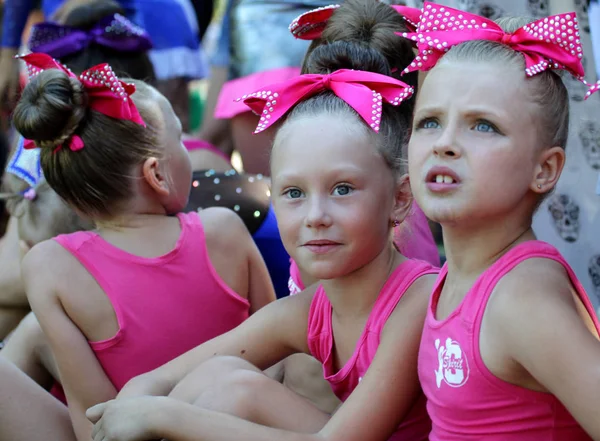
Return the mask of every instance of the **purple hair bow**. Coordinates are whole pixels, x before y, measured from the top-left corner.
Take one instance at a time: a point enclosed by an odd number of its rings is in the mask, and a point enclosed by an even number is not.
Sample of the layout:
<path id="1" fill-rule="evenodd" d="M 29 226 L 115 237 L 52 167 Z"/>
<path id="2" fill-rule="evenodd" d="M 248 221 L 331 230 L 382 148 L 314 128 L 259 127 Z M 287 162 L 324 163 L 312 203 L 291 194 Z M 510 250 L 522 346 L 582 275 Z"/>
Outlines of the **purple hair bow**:
<path id="1" fill-rule="evenodd" d="M 146 31 L 118 13 L 100 20 L 92 29 L 87 30 L 45 22 L 33 26 L 29 43 L 30 51 L 38 53 L 45 53 L 54 58 L 61 58 L 79 52 L 93 44 L 95 44 L 115 50 L 123 52 L 146 51 L 152 47 L 152 43 Z"/>

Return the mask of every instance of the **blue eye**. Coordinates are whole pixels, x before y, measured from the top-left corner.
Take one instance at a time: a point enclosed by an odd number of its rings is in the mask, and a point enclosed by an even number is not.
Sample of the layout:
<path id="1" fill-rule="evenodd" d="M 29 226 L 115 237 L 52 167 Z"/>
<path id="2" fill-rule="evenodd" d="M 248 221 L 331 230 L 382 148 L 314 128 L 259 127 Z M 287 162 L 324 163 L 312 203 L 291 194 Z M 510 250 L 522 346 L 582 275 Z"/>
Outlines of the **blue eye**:
<path id="1" fill-rule="evenodd" d="M 494 125 L 488 122 L 484 121 L 480 121 L 476 123 L 475 128 L 476 131 L 492 133 L 498 132 Z"/>
<path id="2" fill-rule="evenodd" d="M 423 120 L 419 123 L 417 127 L 423 129 L 435 129 L 440 127 L 439 122 L 434 119 L 429 118 Z"/>
<path id="3" fill-rule="evenodd" d="M 334 192 L 335 195 L 340 196 L 344 196 L 350 194 L 353 190 L 350 186 L 346 184 L 342 184 L 335 187 Z"/>
<path id="4" fill-rule="evenodd" d="M 302 197 L 303 194 L 302 191 L 296 188 L 292 188 L 284 192 L 284 195 L 291 199 L 296 199 Z"/>

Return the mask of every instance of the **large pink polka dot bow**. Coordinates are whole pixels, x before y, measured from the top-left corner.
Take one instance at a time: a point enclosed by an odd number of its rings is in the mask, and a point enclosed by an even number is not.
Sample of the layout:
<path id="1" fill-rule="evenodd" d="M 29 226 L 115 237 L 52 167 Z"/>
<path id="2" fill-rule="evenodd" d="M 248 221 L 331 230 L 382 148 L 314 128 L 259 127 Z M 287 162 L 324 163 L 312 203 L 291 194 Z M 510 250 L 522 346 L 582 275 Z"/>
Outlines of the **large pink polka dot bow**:
<path id="1" fill-rule="evenodd" d="M 382 106 L 384 101 L 394 106 L 399 105 L 414 94 L 414 89 L 403 82 L 388 76 L 371 72 L 341 69 L 330 74 L 323 75 L 317 74 L 300 75 L 287 81 L 269 86 L 261 90 L 239 98 L 257 114 L 260 115 L 260 121 L 254 133 L 260 133 L 284 116 L 294 105 L 308 98 L 326 90 L 330 90 L 354 109 L 374 131 L 378 132 L 381 124 Z"/>
<path id="2" fill-rule="evenodd" d="M 405 69 L 405 73 L 418 70 L 428 70 L 434 67 L 439 58 L 453 46 L 472 40 L 487 40 L 502 43 L 523 54 L 526 62 L 526 75 L 531 76 L 549 69 L 565 69 L 579 79 L 583 80 L 584 72 L 581 61 L 583 54 L 576 14 L 570 13 L 555 15 L 532 22 L 512 33 L 506 33 L 495 22 L 480 16 L 425 1 L 420 23 L 416 32 L 399 34 L 414 41 L 420 51 L 412 64 Z"/>
<path id="3" fill-rule="evenodd" d="M 110 117 L 123 120 L 128 120 L 144 126 L 145 124 L 130 96 L 135 92 L 135 85 L 124 82 L 118 79 L 108 64 L 101 64 L 84 71 L 81 75 L 77 76 L 69 69 L 48 55 L 40 52 L 17 57 L 26 62 L 29 78 L 31 79 L 48 69 L 57 69 L 61 70 L 71 77 L 76 78 L 83 84 L 88 96 L 88 107 L 91 109 Z M 77 135 L 73 135 L 70 140 L 69 148 L 74 151 L 81 150 L 84 146 L 83 140 Z M 29 142 L 24 148 L 34 148 L 35 144 Z"/>

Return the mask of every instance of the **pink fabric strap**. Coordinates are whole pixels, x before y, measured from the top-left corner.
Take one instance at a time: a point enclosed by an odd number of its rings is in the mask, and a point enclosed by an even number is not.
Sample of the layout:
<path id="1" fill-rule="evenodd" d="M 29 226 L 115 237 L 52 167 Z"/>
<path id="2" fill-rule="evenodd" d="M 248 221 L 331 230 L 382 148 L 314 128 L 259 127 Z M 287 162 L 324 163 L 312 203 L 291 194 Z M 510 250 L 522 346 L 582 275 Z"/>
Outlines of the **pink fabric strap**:
<path id="1" fill-rule="evenodd" d="M 405 69 L 404 73 L 419 70 L 425 71 L 431 69 L 442 56 L 452 47 L 467 41 L 476 40 L 488 40 L 504 44 L 523 54 L 526 64 L 526 75 L 532 76 L 551 68 L 567 70 L 577 78 L 583 81 L 584 71 L 582 64 L 583 51 L 580 39 L 579 27 L 575 13 L 559 14 L 535 21 L 526 25 L 512 33 L 506 33 L 495 22 L 480 16 L 449 7 L 442 6 L 429 2 L 425 2 L 420 23 L 416 32 L 398 34 L 414 41 L 419 49 L 419 53 L 412 64 Z"/>
<path id="2" fill-rule="evenodd" d="M 257 114 L 261 116 L 259 123 L 254 133 L 260 133 L 280 119 L 296 104 L 316 94 L 326 90 L 330 90 L 354 109 L 374 131 L 378 132 L 381 123 L 382 105 L 384 101 L 395 106 L 399 105 L 414 93 L 414 89 L 403 82 L 388 76 L 371 72 L 341 69 L 329 74 L 311 74 L 301 75 L 284 82 L 269 86 L 261 90 L 239 98 Z"/>
<path id="3" fill-rule="evenodd" d="M 108 64 L 101 64 L 84 71 L 81 75 L 77 76 L 69 69 L 48 55 L 41 53 L 33 53 L 19 57 L 26 63 L 30 79 L 47 69 L 58 69 L 66 73 L 69 77 L 78 79 L 82 84 L 88 95 L 88 108 L 113 118 L 132 121 L 145 127 L 145 124 L 130 96 L 135 92 L 135 85 L 124 82 L 118 79 Z M 82 139 L 76 135 L 72 135 L 69 148 L 74 151 L 80 150 L 84 147 Z M 24 148 L 34 148 L 35 144 L 28 142 Z"/>

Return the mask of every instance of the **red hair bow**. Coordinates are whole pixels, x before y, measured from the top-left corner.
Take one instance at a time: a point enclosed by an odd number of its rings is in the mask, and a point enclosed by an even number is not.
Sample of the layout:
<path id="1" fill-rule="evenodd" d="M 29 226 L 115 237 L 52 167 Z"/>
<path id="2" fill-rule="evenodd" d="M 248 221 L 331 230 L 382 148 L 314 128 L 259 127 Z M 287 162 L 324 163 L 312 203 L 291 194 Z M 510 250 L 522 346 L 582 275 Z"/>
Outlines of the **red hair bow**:
<path id="1" fill-rule="evenodd" d="M 329 20 L 334 13 L 341 5 L 336 4 L 318 8 L 307 12 L 294 19 L 288 28 L 295 38 L 306 40 L 314 40 L 320 37 Z M 391 7 L 397 11 L 405 20 L 409 32 L 415 32 L 418 26 L 421 13 L 421 9 L 403 6 L 393 5 Z"/>
<path id="2" fill-rule="evenodd" d="M 301 75 L 284 82 L 269 86 L 262 90 L 239 98 L 256 113 L 261 116 L 260 121 L 254 133 L 260 133 L 284 116 L 293 106 L 302 101 L 325 90 L 330 90 L 354 109 L 374 131 L 378 132 L 381 123 L 382 105 L 384 101 L 395 106 L 399 105 L 414 93 L 414 89 L 403 82 L 388 76 L 371 72 L 341 69 L 327 75 L 313 74 Z"/>
<path id="3" fill-rule="evenodd" d="M 130 96 L 135 92 L 135 85 L 124 82 L 118 79 L 108 64 L 101 64 L 84 71 L 81 75 L 77 76 L 69 69 L 48 55 L 40 52 L 17 57 L 25 61 L 30 79 L 47 69 L 57 69 L 61 70 L 71 77 L 76 78 L 83 84 L 88 96 L 88 108 L 113 118 L 132 121 L 145 127 L 145 124 Z M 83 148 L 83 142 L 79 136 L 73 134 L 69 148 L 75 152 Z M 32 148 L 36 146 L 29 143 L 25 148 Z"/>
<path id="4" fill-rule="evenodd" d="M 420 23 L 416 32 L 399 34 L 416 42 L 419 53 L 413 62 L 403 73 L 419 70 L 430 70 L 444 53 L 454 46 L 470 40 L 487 40 L 502 43 L 523 54 L 526 64 L 526 74 L 531 77 L 550 68 L 565 69 L 579 79 L 583 79 L 584 72 L 581 60 L 583 56 L 578 24 L 575 13 L 560 14 L 541 19 L 524 26 L 513 33 L 506 33 L 495 22 L 480 16 L 425 1 Z"/>

